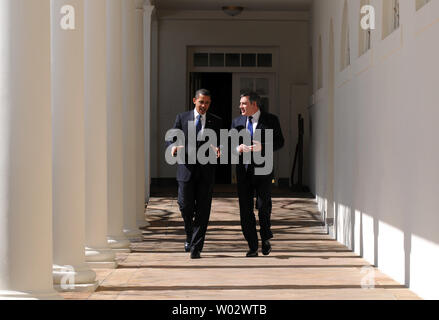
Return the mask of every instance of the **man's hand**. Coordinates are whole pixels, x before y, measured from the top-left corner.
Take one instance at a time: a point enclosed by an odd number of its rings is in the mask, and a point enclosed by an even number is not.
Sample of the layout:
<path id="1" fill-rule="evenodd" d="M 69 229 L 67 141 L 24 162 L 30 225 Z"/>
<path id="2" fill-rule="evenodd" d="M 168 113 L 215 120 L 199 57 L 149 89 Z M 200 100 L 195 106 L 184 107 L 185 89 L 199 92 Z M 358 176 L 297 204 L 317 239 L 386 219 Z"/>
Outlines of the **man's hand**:
<path id="1" fill-rule="evenodd" d="M 253 152 L 258 152 L 262 151 L 262 146 L 261 142 L 254 140 L 253 142 L 254 144 L 249 148 L 251 148 Z"/>
<path id="2" fill-rule="evenodd" d="M 248 146 L 244 144 L 242 144 L 238 147 L 237 151 L 240 153 L 247 153 L 252 151 L 252 147 Z"/>
<path id="3" fill-rule="evenodd" d="M 173 157 L 175 157 L 178 151 L 179 150 L 184 148 L 184 146 L 174 146 L 173 148 L 172 146 L 171 153 Z"/>
<path id="4" fill-rule="evenodd" d="M 219 157 L 220 159 L 221 153 L 221 152 L 220 148 L 218 148 L 214 146 L 212 144 L 210 145 L 216 153 L 218 159 Z"/>
<path id="5" fill-rule="evenodd" d="M 261 142 L 257 141 L 253 141 L 254 143 L 253 145 L 249 146 L 242 144 L 238 147 L 237 151 L 240 153 L 257 152 L 263 151 L 262 150 L 262 146 Z"/>

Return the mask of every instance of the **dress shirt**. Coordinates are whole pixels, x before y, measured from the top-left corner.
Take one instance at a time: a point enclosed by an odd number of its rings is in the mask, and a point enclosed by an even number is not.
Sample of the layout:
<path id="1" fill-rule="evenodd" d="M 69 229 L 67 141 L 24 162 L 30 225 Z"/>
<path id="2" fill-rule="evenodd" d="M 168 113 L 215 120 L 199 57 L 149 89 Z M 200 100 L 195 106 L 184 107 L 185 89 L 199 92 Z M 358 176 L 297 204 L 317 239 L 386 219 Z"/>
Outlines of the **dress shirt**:
<path id="1" fill-rule="evenodd" d="M 202 135 L 203 133 L 205 128 L 206 120 L 206 114 L 202 115 L 201 114 L 201 119 L 202 127 L 200 132 L 201 132 Z M 197 111 L 195 107 L 194 110 L 194 125 L 196 128 L 197 120 L 198 115 L 200 115 Z"/>
<path id="2" fill-rule="evenodd" d="M 256 130 L 261 113 L 261 111 L 259 110 L 254 114 L 252 116 L 253 132 L 254 134 L 256 131 Z M 249 120 L 247 119 L 250 117 L 247 117 L 246 126 L 246 128 L 248 128 L 248 124 Z"/>
<path id="3" fill-rule="evenodd" d="M 261 113 L 261 111 L 259 110 L 254 114 L 252 115 L 253 133 L 253 135 L 256 131 L 256 130 Z M 248 127 L 248 118 L 250 117 L 247 117 L 245 129 L 246 127 L 246 131 Z M 238 152 L 239 146 L 236 148 L 236 152 Z"/>

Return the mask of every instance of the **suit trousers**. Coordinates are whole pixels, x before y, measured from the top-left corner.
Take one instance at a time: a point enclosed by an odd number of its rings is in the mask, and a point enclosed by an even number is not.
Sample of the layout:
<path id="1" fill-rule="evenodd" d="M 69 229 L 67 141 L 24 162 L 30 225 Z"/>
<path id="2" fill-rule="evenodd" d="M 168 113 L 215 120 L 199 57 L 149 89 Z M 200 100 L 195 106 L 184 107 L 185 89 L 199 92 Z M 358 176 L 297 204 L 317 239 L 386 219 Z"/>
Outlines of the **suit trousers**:
<path id="1" fill-rule="evenodd" d="M 184 225 L 186 236 L 186 241 L 190 243 L 191 249 L 193 251 L 202 251 L 204 244 L 205 236 L 210 216 L 213 188 L 212 179 L 207 179 L 203 177 L 201 165 L 197 165 L 193 172 L 190 180 L 186 182 L 178 181 L 178 202 L 181 214 L 184 221 Z"/>
<path id="2" fill-rule="evenodd" d="M 245 175 L 238 179 L 238 191 L 240 210 L 241 227 L 245 238 L 247 240 L 250 250 L 255 251 L 258 249 L 258 239 L 256 227 L 256 220 L 253 208 L 255 208 L 254 200 L 256 193 L 257 201 L 256 206 L 258 210 L 258 215 L 259 219 L 261 240 L 264 241 L 273 238 L 271 227 L 271 176 L 254 176 L 254 168 L 249 167 Z"/>

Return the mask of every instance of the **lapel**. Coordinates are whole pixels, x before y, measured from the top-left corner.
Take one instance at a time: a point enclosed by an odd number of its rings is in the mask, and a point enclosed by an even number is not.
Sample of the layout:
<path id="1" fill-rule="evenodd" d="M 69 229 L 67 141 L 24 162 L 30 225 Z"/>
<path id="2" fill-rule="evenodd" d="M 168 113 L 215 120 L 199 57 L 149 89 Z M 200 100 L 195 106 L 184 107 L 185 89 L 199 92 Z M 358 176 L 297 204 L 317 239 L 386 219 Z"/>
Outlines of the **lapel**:
<path id="1" fill-rule="evenodd" d="M 213 129 L 212 117 L 210 116 L 208 112 L 206 114 L 206 119 L 205 128 L 208 128 Z"/>
<path id="2" fill-rule="evenodd" d="M 261 110 L 260 110 L 261 112 L 258 122 L 256 129 L 263 129 L 264 127 L 265 113 Z"/>
<path id="3" fill-rule="evenodd" d="M 193 111 L 188 111 L 183 117 L 182 121 L 183 131 L 187 137 L 188 131 L 188 122 L 190 121 L 194 121 L 194 111 L 192 110 Z"/>
<path id="4" fill-rule="evenodd" d="M 246 128 L 247 117 L 241 115 L 239 121 L 238 126 L 243 126 L 241 127 Z"/>

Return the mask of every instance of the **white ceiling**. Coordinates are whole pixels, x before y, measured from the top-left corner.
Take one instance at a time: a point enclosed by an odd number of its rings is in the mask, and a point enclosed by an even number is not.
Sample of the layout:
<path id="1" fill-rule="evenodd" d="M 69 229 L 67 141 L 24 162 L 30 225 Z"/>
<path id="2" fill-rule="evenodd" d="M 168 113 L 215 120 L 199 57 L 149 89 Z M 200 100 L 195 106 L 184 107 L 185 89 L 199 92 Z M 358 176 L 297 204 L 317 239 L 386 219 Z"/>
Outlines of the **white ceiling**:
<path id="1" fill-rule="evenodd" d="M 285 11 L 308 10 L 313 0 L 152 0 L 151 2 L 155 5 L 157 9 L 170 10 L 221 10 L 221 7 L 229 5 L 240 6 L 244 7 L 247 11 Z"/>

